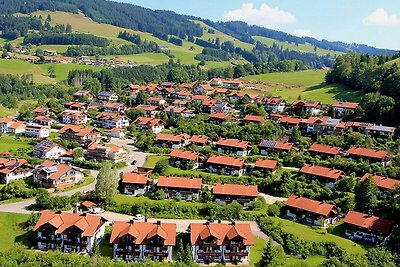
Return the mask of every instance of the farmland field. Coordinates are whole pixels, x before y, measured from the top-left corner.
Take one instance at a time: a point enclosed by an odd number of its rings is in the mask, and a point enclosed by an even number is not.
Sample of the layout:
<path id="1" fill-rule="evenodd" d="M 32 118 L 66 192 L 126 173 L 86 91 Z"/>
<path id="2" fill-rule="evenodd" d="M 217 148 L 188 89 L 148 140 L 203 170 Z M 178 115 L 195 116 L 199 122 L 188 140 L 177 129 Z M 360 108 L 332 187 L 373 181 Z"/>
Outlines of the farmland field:
<path id="1" fill-rule="evenodd" d="M 361 91 L 357 91 L 340 84 L 326 84 L 324 80 L 325 72 L 323 71 L 305 71 L 303 72 L 268 73 L 270 74 L 255 75 L 244 77 L 244 80 L 253 82 L 260 92 L 251 92 L 254 93 L 262 93 L 272 96 L 281 97 L 290 102 L 299 98 L 318 101 L 322 102 L 324 104 L 330 104 L 337 100 L 343 100 L 356 101 L 360 99 L 362 95 Z"/>

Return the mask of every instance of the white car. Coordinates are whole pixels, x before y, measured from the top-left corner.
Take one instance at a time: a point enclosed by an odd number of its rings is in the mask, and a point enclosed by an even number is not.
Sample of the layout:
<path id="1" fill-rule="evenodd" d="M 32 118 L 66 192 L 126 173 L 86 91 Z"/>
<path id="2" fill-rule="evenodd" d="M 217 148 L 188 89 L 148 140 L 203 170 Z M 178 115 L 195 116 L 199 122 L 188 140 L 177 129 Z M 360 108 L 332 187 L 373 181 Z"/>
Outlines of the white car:
<path id="1" fill-rule="evenodd" d="M 134 220 L 143 220 L 146 218 L 144 216 L 140 214 L 136 214 L 134 217 Z"/>
<path id="2" fill-rule="evenodd" d="M 92 214 L 100 214 L 105 212 L 105 210 L 101 208 L 93 208 L 91 211 Z"/>

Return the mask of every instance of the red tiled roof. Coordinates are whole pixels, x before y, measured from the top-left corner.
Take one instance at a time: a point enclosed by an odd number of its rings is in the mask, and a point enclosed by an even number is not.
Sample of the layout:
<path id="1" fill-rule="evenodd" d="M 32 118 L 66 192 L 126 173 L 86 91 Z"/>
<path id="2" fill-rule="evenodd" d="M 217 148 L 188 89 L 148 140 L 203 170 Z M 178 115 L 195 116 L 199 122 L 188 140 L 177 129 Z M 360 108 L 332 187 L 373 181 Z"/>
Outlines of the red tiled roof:
<path id="1" fill-rule="evenodd" d="M 226 120 L 229 118 L 229 115 L 225 113 L 213 113 L 209 115 L 210 120 L 211 119 L 215 119 Z"/>
<path id="2" fill-rule="evenodd" d="M 310 152 L 322 153 L 326 154 L 335 155 L 340 154 L 338 153 L 342 150 L 341 149 L 340 147 L 336 147 L 320 144 L 318 144 L 314 143 L 314 145 L 313 143 L 309 149 Z"/>
<path id="3" fill-rule="evenodd" d="M 118 244 L 123 236 L 128 234 L 134 238 L 136 245 L 148 244 L 150 239 L 156 236 L 158 236 L 164 239 L 164 246 L 174 246 L 176 242 L 176 224 L 172 223 L 161 223 L 158 225 L 157 223 L 132 221 L 128 222 L 114 221 L 110 239 L 110 243 L 114 244 Z"/>
<path id="4" fill-rule="evenodd" d="M 245 224 L 237 223 L 234 224 L 218 223 L 205 224 L 201 223 L 191 223 L 189 227 L 190 227 L 190 235 L 191 245 L 201 245 L 202 241 L 210 237 L 214 237 L 217 241 L 217 245 L 229 245 L 231 240 L 235 239 L 239 237 L 243 239 L 243 245 L 250 246 L 254 245 L 254 240 L 251 229 L 250 224 L 246 223 Z"/>
<path id="5" fill-rule="evenodd" d="M 237 167 L 242 168 L 244 167 L 245 163 L 244 159 L 239 158 L 235 158 L 227 156 L 223 156 L 213 155 L 214 156 L 210 156 L 207 161 L 208 164 L 215 164 L 229 166 Z"/>
<path id="6" fill-rule="evenodd" d="M 270 169 L 275 170 L 278 162 L 276 160 L 262 159 L 258 159 L 255 164 L 256 169 L 257 168 Z"/>
<path id="7" fill-rule="evenodd" d="M 216 145 L 229 147 L 233 147 L 237 148 L 246 149 L 250 147 L 250 143 L 249 142 L 236 139 L 220 139 L 216 144 Z"/>
<path id="8" fill-rule="evenodd" d="M 202 180 L 201 178 L 197 178 L 177 177 L 163 176 L 159 176 L 157 184 L 157 187 L 178 188 L 190 189 L 201 190 L 202 186 Z"/>
<path id="9" fill-rule="evenodd" d="M 350 147 L 348 151 L 348 154 L 351 155 L 362 157 L 374 158 L 383 160 L 389 156 L 389 153 L 385 151 L 381 150 L 377 150 L 369 148 L 351 147 Z"/>
<path id="10" fill-rule="evenodd" d="M 320 102 L 309 100 L 297 100 L 295 101 L 294 101 L 292 105 L 295 106 L 302 105 L 300 106 L 309 107 L 315 108 L 318 107 L 320 104 L 321 106 Z"/>
<path id="11" fill-rule="evenodd" d="M 344 174 L 343 171 L 335 169 L 328 168 L 319 166 L 308 165 L 304 165 L 300 170 L 300 173 L 317 176 L 320 177 L 328 178 L 330 179 L 337 180 Z"/>
<path id="12" fill-rule="evenodd" d="M 393 189 L 397 186 L 400 186 L 400 181 L 395 179 L 377 175 L 367 173 L 360 179 L 360 183 L 369 177 L 373 177 L 372 178 L 377 186 L 380 188 L 392 190 Z"/>
<path id="13" fill-rule="evenodd" d="M 295 118 L 288 116 L 283 116 L 278 119 L 278 122 L 284 124 L 289 124 L 298 126 L 299 124 L 299 123 L 303 120 L 299 118 Z"/>
<path id="14" fill-rule="evenodd" d="M 100 132 L 93 127 L 88 127 L 81 125 L 65 125 L 61 130 L 60 128 L 59 133 L 62 134 L 70 130 L 76 134 L 74 135 L 80 136 L 84 136 L 89 135 L 92 131 L 100 133 Z"/>
<path id="15" fill-rule="evenodd" d="M 293 143 L 286 142 L 280 141 L 271 141 L 275 145 L 270 145 L 266 143 L 267 141 L 268 140 L 263 140 L 259 146 L 262 148 L 271 148 L 279 150 L 289 150 L 293 149 Z"/>
<path id="16" fill-rule="evenodd" d="M 80 205 L 88 208 L 94 206 L 96 206 L 96 204 L 90 201 L 86 200 L 87 201 L 83 201 Z"/>
<path id="17" fill-rule="evenodd" d="M 212 192 L 212 194 L 217 195 L 223 195 L 240 196 L 253 197 L 257 197 L 259 193 L 257 185 L 250 185 L 230 184 L 217 184 L 213 187 Z"/>
<path id="18" fill-rule="evenodd" d="M 344 222 L 348 224 L 371 230 L 381 233 L 386 234 L 390 234 L 395 223 L 394 221 L 380 218 L 376 216 L 370 215 L 355 211 L 349 211 L 345 218 L 344 217 Z"/>
<path id="19" fill-rule="evenodd" d="M 124 174 L 122 179 L 122 183 L 127 184 L 142 184 L 142 185 L 146 184 L 150 181 L 149 174 L 145 173 L 141 173 L 133 172 L 131 173 L 126 173 Z"/>
<path id="20" fill-rule="evenodd" d="M 332 107 L 340 108 L 353 109 L 354 109 L 358 107 L 359 103 L 355 102 L 346 102 L 338 101 L 334 103 L 333 102 Z"/>
<path id="21" fill-rule="evenodd" d="M 148 117 L 139 117 L 132 123 L 139 125 L 149 126 L 150 127 L 160 125 L 165 125 L 165 122 L 164 122 L 160 119 Z"/>
<path id="22" fill-rule="evenodd" d="M 256 122 L 261 123 L 265 122 L 265 118 L 263 116 L 247 115 L 243 118 L 244 121 L 251 122 Z"/>
<path id="23" fill-rule="evenodd" d="M 37 231 L 46 224 L 49 224 L 56 228 L 56 234 L 62 234 L 66 230 L 73 226 L 75 226 L 82 231 L 83 236 L 88 237 L 92 237 L 96 232 L 107 220 L 103 217 L 90 215 L 83 215 L 75 213 L 71 213 L 63 212 L 59 213 L 52 211 L 44 210 L 40 212 L 41 215 L 33 230 L 33 231 Z"/>
<path id="24" fill-rule="evenodd" d="M 26 166 L 27 161 L 24 159 L 10 159 L 0 158 L 0 173 L 7 174 L 11 173 L 15 171 L 22 166 Z"/>
<path id="25" fill-rule="evenodd" d="M 183 150 L 175 149 L 168 155 L 171 157 L 183 159 L 194 161 L 198 160 L 199 159 L 201 160 L 205 158 L 201 156 L 200 153 L 196 152 Z"/>
<path id="26" fill-rule="evenodd" d="M 337 214 L 338 210 L 334 205 L 310 199 L 307 198 L 294 195 L 291 195 L 285 203 L 285 205 L 307 211 L 317 214 L 325 216 L 329 216 L 332 212 Z"/>
<path id="27" fill-rule="evenodd" d="M 193 143 L 202 144 L 206 144 L 210 142 L 211 142 L 210 138 L 204 135 L 193 135 L 190 140 Z"/>
<path id="28" fill-rule="evenodd" d="M 184 142 L 182 141 L 187 140 L 191 137 L 186 134 L 177 135 L 173 134 L 169 134 L 159 133 L 158 135 L 157 133 L 155 140 L 158 141 L 162 141 L 179 142 Z"/>

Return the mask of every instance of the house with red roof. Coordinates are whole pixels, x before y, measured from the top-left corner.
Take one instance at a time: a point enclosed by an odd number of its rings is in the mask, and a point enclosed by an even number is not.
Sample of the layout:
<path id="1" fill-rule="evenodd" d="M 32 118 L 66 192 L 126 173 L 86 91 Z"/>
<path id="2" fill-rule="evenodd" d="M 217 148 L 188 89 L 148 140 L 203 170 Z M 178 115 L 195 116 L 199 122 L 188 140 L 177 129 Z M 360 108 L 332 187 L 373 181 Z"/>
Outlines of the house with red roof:
<path id="1" fill-rule="evenodd" d="M 245 207 L 250 207 L 253 201 L 257 198 L 259 193 L 257 185 L 252 185 L 230 184 L 219 183 L 212 187 L 212 194 L 216 202 L 220 204 L 228 204 L 233 202 L 237 202 Z"/>
<path id="2" fill-rule="evenodd" d="M 244 159 L 240 158 L 229 157 L 229 156 L 212 155 L 208 158 L 207 163 L 209 170 L 211 173 L 215 173 L 227 175 L 241 176 L 245 173 L 246 165 Z"/>
<path id="3" fill-rule="evenodd" d="M 72 165 L 61 164 L 46 160 L 33 171 L 34 182 L 40 186 L 48 188 L 53 188 L 56 190 L 62 190 L 69 187 L 73 186 L 84 181 L 84 174 L 79 170 L 81 169 L 71 166 Z"/>
<path id="4" fill-rule="evenodd" d="M 201 194 L 202 186 L 202 178 L 173 177 L 169 176 L 159 176 L 156 186 L 157 190 L 163 190 L 166 199 L 175 199 L 180 198 L 178 199 L 189 201 L 198 200 Z"/>
<path id="5" fill-rule="evenodd" d="M 25 123 L 25 135 L 26 137 L 37 138 L 45 138 L 49 137 L 50 133 L 50 127 L 36 124 L 31 123 L 27 123 L 26 125 Z"/>
<path id="6" fill-rule="evenodd" d="M 336 147 L 327 145 L 313 143 L 308 150 L 310 153 L 311 154 L 326 156 L 334 156 L 339 155 L 342 153 L 342 149 L 340 147 Z"/>
<path id="7" fill-rule="evenodd" d="M 79 90 L 73 94 L 75 100 L 80 101 L 86 101 L 84 100 L 92 101 L 94 99 L 95 95 L 89 91 L 85 90 Z"/>
<path id="8" fill-rule="evenodd" d="M 338 215 L 339 211 L 336 206 L 328 203 L 294 195 L 291 195 L 285 203 L 286 216 L 291 219 L 304 223 L 323 227 L 327 227 L 332 224 L 336 223 L 338 220 Z"/>
<path id="9" fill-rule="evenodd" d="M 222 83 L 222 87 L 226 88 L 235 89 L 237 90 L 242 88 L 244 86 L 243 83 L 243 82 L 235 80 L 232 81 L 228 80 L 223 80 Z"/>
<path id="10" fill-rule="evenodd" d="M 32 174 L 32 170 L 33 168 L 29 165 L 28 165 L 26 160 L 24 159 L 23 159 L 22 159 L 0 158 L 0 183 L 7 184 L 12 180 L 16 180 L 23 179 L 30 177 Z"/>
<path id="11" fill-rule="evenodd" d="M 370 177 L 371 177 L 378 188 L 379 190 L 379 195 L 381 199 L 385 199 L 388 192 L 389 191 L 394 189 L 398 187 L 400 187 L 400 180 L 395 179 L 386 177 L 384 176 L 376 175 L 367 173 L 360 179 L 360 183 L 361 182 Z"/>
<path id="12" fill-rule="evenodd" d="M 256 162 L 252 171 L 259 171 L 264 177 L 268 175 L 269 174 L 275 174 L 278 168 L 278 163 L 276 160 L 264 159 L 258 159 Z"/>
<path id="13" fill-rule="evenodd" d="M 14 119 L 10 125 L 9 125 L 7 129 L 7 133 L 14 134 L 24 134 L 26 130 L 26 123 L 22 121 L 15 120 Z"/>
<path id="14" fill-rule="evenodd" d="M 103 107 L 105 112 L 114 113 L 119 113 L 124 114 L 127 109 L 128 108 L 124 105 L 126 104 L 112 102 L 108 102 L 103 105 Z"/>
<path id="15" fill-rule="evenodd" d="M 335 118 L 340 118 L 347 115 L 353 114 L 359 105 L 359 103 L 355 102 L 349 102 L 337 101 L 331 105 L 333 116 Z"/>
<path id="16" fill-rule="evenodd" d="M 137 195 L 143 195 L 147 193 L 149 191 L 151 184 L 150 174 L 147 172 L 143 172 L 135 171 L 133 172 L 124 174 L 120 183 L 122 191 L 124 194 L 136 196 Z"/>
<path id="17" fill-rule="evenodd" d="M 58 159 L 60 155 L 66 154 L 67 150 L 67 149 L 56 143 L 48 140 L 44 140 L 35 145 L 35 146 L 33 150 L 33 155 L 40 158 L 45 159 Z"/>
<path id="18" fill-rule="evenodd" d="M 260 154 L 263 155 L 267 155 L 275 153 L 285 152 L 289 152 L 294 148 L 294 144 L 289 142 L 277 141 L 268 140 L 264 140 L 259 144 Z"/>
<path id="19" fill-rule="evenodd" d="M 215 89 L 214 87 L 209 84 L 200 84 L 196 86 L 195 87 L 193 91 L 196 95 L 210 95 L 214 93 Z"/>
<path id="20" fill-rule="evenodd" d="M 319 166 L 308 164 L 309 165 L 305 165 L 300 169 L 299 173 L 305 176 L 308 180 L 310 182 L 314 180 L 322 187 L 326 186 L 330 188 L 334 188 L 337 181 L 344 176 L 344 172 L 336 169 Z"/>
<path id="21" fill-rule="evenodd" d="M 233 119 L 232 115 L 220 112 L 216 112 L 218 113 L 213 113 L 209 115 L 209 122 L 212 124 L 225 124 L 230 123 Z"/>
<path id="22" fill-rule="evenodd" d="M 265 103 L 265 109 L 270 112 L 282 112 L 285 110 L 286 102 L 283 98 L 272 97 L 272 98 L 267 99 Z"/>
<path id="23" fill-rule="evenodd" d="M 347 152 L 348 157 L 355 159 L 362 159 L 370 161 L 372 163 L 379 163 L 384 165 L 388 165 L 391 163 L 390 160 L 390 155 L 387 151 L 370 148 L 354 147 L 350 147 Z"/>
<path id="24" fill-rule="evenodd" d="M 113 163 L 124 161 L 127 159 L 128 153 L 126 149 L 121 146 L 116 145 L 111 143 L 105 144 L 94 143 L 89 146 L 85 152 L 85 156 L 90 159 L 92 159 L 99 162 L 110 161 L 115 162 Z"/>
<path id="25" fill-rule="evenodd" d="M 361 241 L 368 243 L 375 244 L 384 244 L 389 238 L 392 232 L 395 222 L 391 220 L 385 219 L 375 216 L 371 214 L 367 214 L 355 211 L 349 211 L 345 218 L 344 217 L 345 233 L 346 237 L 352 240 Z"/>
<path id="26" fill-rule="evenodd" d="M 121 128 L 128 127 L 129 125 L 129 121 L 127 117 L 118 113 L 102 112 L 95 117 L 97 123 L 101 125 L 104 129 Z"/>
<path id="27" fill-rule="evenodd" d="M 76 110 L 66 110 L 62 112 L 62 117 L 61 122 L 64 124 L 85 125 L 88 121 L 88 118 L 86 114 L 80 111 Z"/>
<path id="28" fill-rule="evenodd" d="M 208 137 L 204 135 L 193 135 L 190 140 L 191 144 L 196 145 L 199 150 L 201 150 L 206 146 L 212 143 L 212 140 Z"/>
<path id="29" fill-rule="evenodd" d="M 143 261 L 147 260 L 158 261 L 172 261 L 173 249 L 176 243 L 176 223 L 166 223 L 159 221 L 154 223 L 150 222 L 141 222 L 132 220 L 128 222 L 116 221 L 113 224 L 112 230 L 110 238 L 110 243 L 113 247 L 113 257 L 115 260 L 134 261 Z"/>
<path id="30" fill-rule="evenodd" d="M 339 119 L 334 119 L 330 117 L 326 116 L 322 116 L 324 117 L 311 117 L 307 119 L 301 120 L 300 125 L 301 128 L 303 132 L 315 134 L 315 133 L 322 134 L 332 134 L 337 132 L 337 127 L 340 126 L 341 120 Z"/>
<path id="31" fill-rule="evenodd" d="M 152 96 L 154 97 L 150 97 L 147 99 L 147 103 L 150 105 L 155 106 L 162 106 L 166 104 L 167 102 L 160 96 Z"/>
<path id="32" fill-rule="evenodd" d="M 307 100 L 297 100 L 292 103 L 292 107 L 299 112 L 302 113 L 308 114 L 312 116 L 318 115 L 320 112 L 322 107 L 321 103 L 317 101 Z"/>
<path id="33" fill-rule="evenodd" d="M 92 215 L 64 212 L 57 212 L 46 210 L 40 211 L 40 217 L 33 230 L 36 236 L 36 247 L 41 250 L 60 250 L 64 252 L 90 253 L 94 247 L 100 243 L 104 236 L 106 219 L 102 217 Z"/>
<path id="34" fill-rule="evenodd" d="M 50 127 L 53 123 L 57 122 L 54 119 L 47 116 L 39 115 L 40 116 L 36 116 L 33 121 L 34 123 L 45 126 L 49 126 Z"/>
<path id="35" fill-rule="evenodd" d="M 161 133 L 164 129 L 166 125 L 166 124 L 163 120 L 150 117 L 138 117 L 133 123 L 136 125 L 136 129 L 139 130 L 151 131 L 155 134 Z"/>
<path id="36" fill-rule="evenodd" d="M 158 113 L 160 113 L 160 110 L 158 106 L 148 105 L 146 104 L 142 104 L 137 106 L 136 105 L 135 109 L 144 111 L 147 117 L 150 117 L 155 118 Z"/>
<path id="37" fill-rule="evenodd" d="M 299 126 L 303 119 L 291 117 L 292 116 L 282 116 L 277 119 L 277 123 L 282 126 L 289 131 L 293 131 L 295 128 L 299 128 Z"/>
<path id="38" fill-rule="evenodd" d="M 101 139 L 101 132 L 94 128 L 89 126 L 87 127 L 83 125 L 66 125 L 61 129 L 59 130 L 60 138 L 60 139 L 72 142 L 78 142 L 87 147 L 88 146 L 93 143 L 98 143 Z"/>
<path id="39" fill-rule="evenodd" d="M 254 240 L 251 229 L 250 224 L 246 223 L 238 223 L 234 222 L 230 223 L 207 223 L 192 223 L 189 225 L 190 233 L 190 242 L 192 249 L 192 256 L 194 261 L 198 263 L 223 263 L 221 262 L 248 264 L 250 259 L 250 249 L 254 244 Z"/>
<path id="40" fill-rule="evenodd" d="M 261 124 L 265 122 L 266 121 L 265 117 L 261 116 L 250 115 L 246 115 L 242 120 L 244 124 L 255 123 Z"/>
<path id="41" fill-rule="evenodd" d="M 218 140 L 216 143 L 216 148 L 218 152 L 218 153 L 227 154 L 234 154 L 238 156 L 243 156 L 243 157 L 247 156 L 251 153 L 251 149 L 252 149 L 251 145 L 249 142 L 236 139 L 223 139 L 225 138 Z"/>
<path id="42" fill-rule="evenodd" d="M 202 164 L 205 159 L 206 158 L 202 155 L 200 153 L 186 150 L 174 149 L 169 155 L 170 157 L 169 161 L 171 166 L 172 166 L 183 169 L 197 169 Z"/>
<path id="43" fill-rule="evenodd" d="M 186 146 L 190 144 L 190 136 L 186 134 L 179 134 L 181 135 L 173 134 L 168 134 L 160 133 L 156 135 L 155 140 L 155 144 L 159 146 L 165 146 L 170 147 L 174 149 L 179 149 Z"/>

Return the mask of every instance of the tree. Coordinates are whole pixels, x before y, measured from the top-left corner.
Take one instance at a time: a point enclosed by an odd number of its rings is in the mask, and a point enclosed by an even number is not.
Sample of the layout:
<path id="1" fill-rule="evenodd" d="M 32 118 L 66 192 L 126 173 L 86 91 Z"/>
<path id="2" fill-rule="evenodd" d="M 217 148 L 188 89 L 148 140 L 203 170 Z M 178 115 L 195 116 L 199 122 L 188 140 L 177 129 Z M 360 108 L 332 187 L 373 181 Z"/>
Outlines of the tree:
<path id="1" fill-rule="evenodd" d="M 379 190 L 374 181 L 372 177 L 371 176 L 369 177 L 363 181 L 357 184 L 355 191 L 356 197 L 355 197 L 357 209 L 363 212 L 371 212 L 375 210 L 378 206 L 378 196 Z"/>
<path id="2" fill-rule="evenodd" d="M 115 172 L 112 168 L 112 166 L 111 162 L 107 161 L 105 162 L 104 162 L 101 168 L 97 177 L 97 181 L 95 186 L 94 195 L 98 200 L 104 203 L 109 203 L 117 193 L 118 183 L 118 177 Z"/>
<path id="3" fill-rule="evenodd" d="M 72 28 L 71 24 L 67 24 L 66 27 L 66 31 L 65 29 L 66 33 L 72 33 Z"/>
<path id="4" fill-rule="evenodd" d="M 161 175 L 165 174 L 165 173 L 169 167 L 170 166 L 169 163 L 167 159 L 161 159 L 163 160 L 159 160 L 156 164 L 154 170 L 154 172 Z"/>
<path id="5" fill-rule="evenodd" d="M 55 69 L 54 65 L 50 65 L 48 68 L 48 74 L 50 78 L 54 78 L 56 77 L 55 73 Z"/>
<path id="6" fill-rule="evenodd" d="M 189 77 L 187 72 L 184 68 L 178 67 L 180 68 L 171 68 L 167 76 L 167 80 L 171 82 L 176 82 L 178 83 L 187 82 L 189 81 Z"/>
<path id="7" fill-rule="evenodd" d="M 91 92 L 96 95 L 101 91 L 102 87 L 102 86 L 100 82 L 97 78 L 87 78 L 83 83 L 83 89 Z"/>
<path id="8" fill-rule="evenodd" d="M 136 105 L 147 104 L 147 97 L 145 93 L 143 92 L 145 91 L 140 90 L 137 95 L 136 98 Z"/>
<path id="9" fill-rule="evenodd" d="M 2 56 L 3 59 L 5 59 L 9 57 L 9 55 L 6 49 L 3 49 Z"/>
<path id="10" fill-rule="evenodd" d="M 268 267 L 268 266 L 272 266 L 273 263 L 276 259 L 277 258 L 276 251 L 275 252 L 271 241 L 268 241 L 262 253 L 261 259 L 259 263 L 259 266 Z"/>
<path id="11" fill-rule="evenodd" d="M 73 152 L 73 156 L 74 160 L 78 160 L 82 158 L 83 158 L 84 154 L 84 152 L 82 148 L 76 148 Z"/>
<path id="12" fill-rule="evenodd" d="M 19 112 L 19 116 L 18 116 L 20 120 L 25 120 L 32 119 L 34 114 L 33 115 L 34 104 L 30 103 L 25 103 L 21 105 L 18 111 Z"/>
<path id="13" fill-rule="evenodd" d="M 366 256 L 371 266 L 394 267 L 396 266 L 393 255 L 390 252 L 387 248 L 383 247 L 378 247 L 374 248 L 369 248 Z"/>

